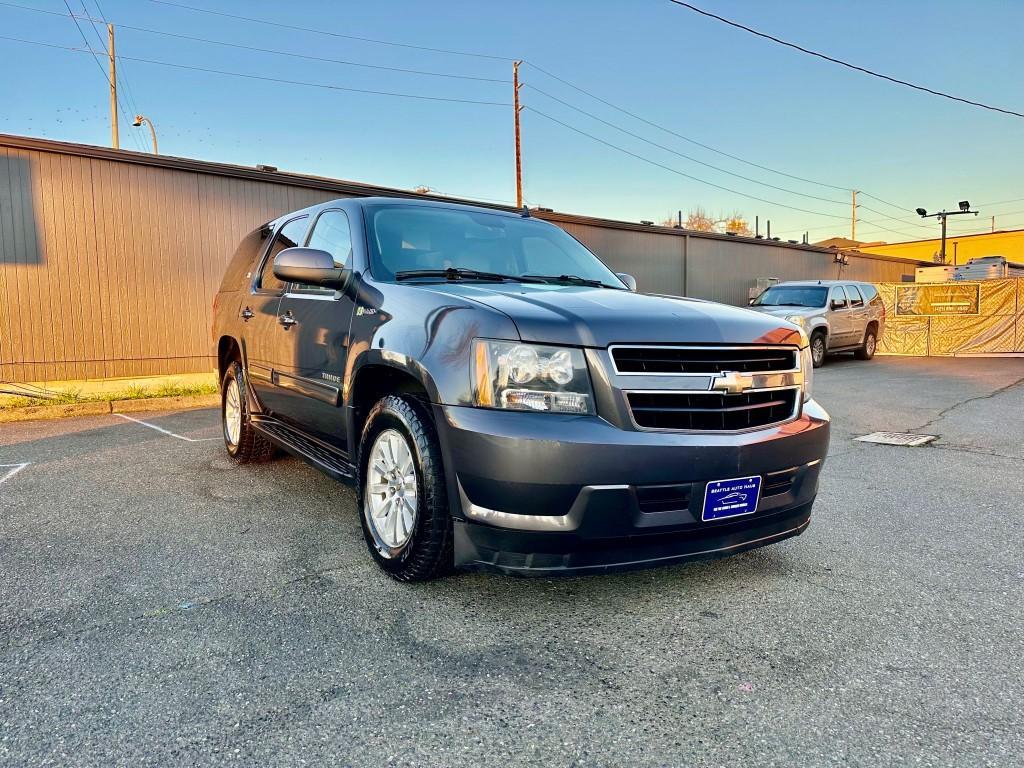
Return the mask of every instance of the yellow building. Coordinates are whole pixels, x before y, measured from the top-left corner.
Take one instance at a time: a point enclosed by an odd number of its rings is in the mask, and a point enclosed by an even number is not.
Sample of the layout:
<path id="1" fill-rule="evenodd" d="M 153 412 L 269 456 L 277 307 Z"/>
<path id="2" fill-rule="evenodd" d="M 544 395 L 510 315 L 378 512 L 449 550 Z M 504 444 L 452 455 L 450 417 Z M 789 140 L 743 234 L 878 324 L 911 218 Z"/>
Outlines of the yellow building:
<path id="1" fill-rule="evenodd" d="M 965 263 L 971 259 L 989 256 L 1004 256 L 1008 260 L 1014 262 L 1024 262 L 1024 229 L 967 235 L 948 234 L 946 244 L 946 263 L 956 265 Z M 906 242 L 862 244 L 857 249 L 863 252 L 915 259 L 932 262 L 936 261 L 941 247 L 941 242 L 939 238 Z"/>

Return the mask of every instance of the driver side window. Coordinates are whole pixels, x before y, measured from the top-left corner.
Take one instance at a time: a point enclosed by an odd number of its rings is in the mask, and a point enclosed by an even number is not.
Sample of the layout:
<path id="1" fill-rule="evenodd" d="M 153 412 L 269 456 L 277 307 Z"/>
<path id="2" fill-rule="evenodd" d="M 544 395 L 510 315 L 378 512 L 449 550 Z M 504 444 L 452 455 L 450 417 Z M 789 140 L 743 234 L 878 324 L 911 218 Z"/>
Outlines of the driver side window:
<path id="1" fill-rule="evenodd" d="M 845 291 L 840 285 L 832 289 L 830 308 L 837 310 L 844 310 L 848 308 L 848 300 Z"/>
<path id="2" fill-rule="evenodd" d="M 315 222 L 306 247 L 327 251 L 332 255 L 335 267 L 351 267 L 352 255 L 352 243 L 349 219 L 344 211 L 337 209 L 330 209 L 322 212 Z M 326 289 L 320 286 L 303 284 L 294 284 L 292 290 L 296 292 L 313 293 L 334 293 L 333 289 Z"/>

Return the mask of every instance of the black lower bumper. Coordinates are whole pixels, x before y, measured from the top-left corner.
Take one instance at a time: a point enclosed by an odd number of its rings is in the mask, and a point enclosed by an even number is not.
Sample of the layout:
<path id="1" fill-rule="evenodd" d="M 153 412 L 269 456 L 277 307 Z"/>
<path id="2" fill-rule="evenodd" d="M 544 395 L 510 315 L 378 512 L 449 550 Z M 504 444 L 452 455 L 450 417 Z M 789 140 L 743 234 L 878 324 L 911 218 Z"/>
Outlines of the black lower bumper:
<path id="1" fill-rule="evenodd" d="M 671 433 L 622 430 L 601 419 L 438 406 L 435 413 L 445 464 L 449 500 L 455 525 L 455 565 L 523 574 L 587 573 L 724 556 L 800 534 L 808 523 L 829 439 L 829 415 L 812 400 L 805 405 L 797 419 L 771 428 L 742 433 Z M 705 490 L 710 481 L 756 476 L 762 476 L 761 495 L 753 515 L 715 520 L 703 520 Z"/>
<path id="2" fill-rule="evenodd" d="M 574 534 L 509 531 L 482 524 L 460 521 L 455 522 L 455 548 L 462 568 L 491 570 L 520 576 L 546 576 L 597 573 L 666 565 L 695 560 L 720 558 L 776 542 L 802 533 L 809 526 L 812 502 L 792 509 L 732 524 L 718 525 L 696 531 L 679 531 L 601 539 L 586 539 Z"/>

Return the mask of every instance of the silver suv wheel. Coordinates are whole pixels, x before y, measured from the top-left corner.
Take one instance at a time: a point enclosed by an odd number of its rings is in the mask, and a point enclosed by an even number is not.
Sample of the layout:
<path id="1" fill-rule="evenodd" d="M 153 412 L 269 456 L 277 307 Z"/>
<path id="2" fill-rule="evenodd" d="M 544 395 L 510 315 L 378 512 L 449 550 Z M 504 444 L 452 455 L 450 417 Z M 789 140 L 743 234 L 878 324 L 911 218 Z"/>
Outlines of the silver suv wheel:
<path id="1" fill-rule="evenodd" d="M 412 453 L 404 436 L 395 429 L 386 429 L 378 435 L 371 448 L 368 460 L 364 492 L 364 515 L 376 538 L 384 547 L 379 549 L 383 556 L 390 557 L 407 544 L 416 528 L 418 505 L 417 493 L 418 481 Z"/>
<path id="2" fill-rule="evenodd" d="M 226 385 L 223 416 L 225 437 L 231 446 L 238 446 L 240 437 L 242 424 L 242 413 L 240 393 L 237 378 L 230 378 Z"/>
<path id="3" fill-rule="evenodd" d="M 826 353 L 826 343 L 824 335 L 820 333 L 815 333 L 810 340 L 811 348 L 812 363 L 815 368 L 820 367 L 824 361 Z"/>

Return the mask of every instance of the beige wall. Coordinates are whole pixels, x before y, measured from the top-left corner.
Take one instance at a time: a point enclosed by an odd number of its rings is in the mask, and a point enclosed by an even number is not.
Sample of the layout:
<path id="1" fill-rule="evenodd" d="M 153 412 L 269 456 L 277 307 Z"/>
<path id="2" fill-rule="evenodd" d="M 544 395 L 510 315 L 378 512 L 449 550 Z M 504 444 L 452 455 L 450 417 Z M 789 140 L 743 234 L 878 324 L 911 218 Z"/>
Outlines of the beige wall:
<path id="1" fill-rule="evenodd" d="M 13 137 L 0 137 L 0 381 L 48 381 L 170 374 L 209 370 L 212 366 L 211 305 L 223 271 L 239 240 L 251 229 L 280 214 L 324 200 L 352 195 L 400 192 L 325 179 L 262 173 L 249 169 Z M 706 298 L 742 305 L 757 277 L 835 278 L 834 254 L 814 249 L 684 234 L 678 231 L 553 214 L 544 215 L 582 240 L 615 269 L 636 275 L 641 290 Z M 842 276 L 879 282 L 900 281 L 915 265 L 853 256 Z"/>

